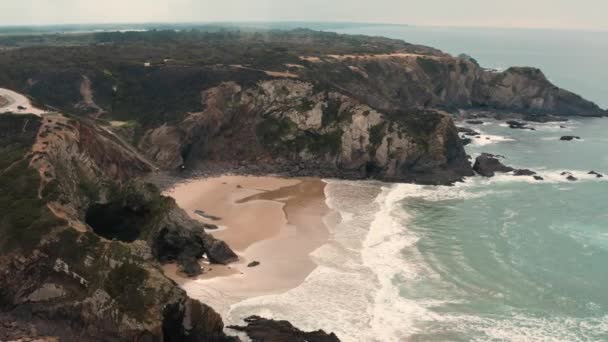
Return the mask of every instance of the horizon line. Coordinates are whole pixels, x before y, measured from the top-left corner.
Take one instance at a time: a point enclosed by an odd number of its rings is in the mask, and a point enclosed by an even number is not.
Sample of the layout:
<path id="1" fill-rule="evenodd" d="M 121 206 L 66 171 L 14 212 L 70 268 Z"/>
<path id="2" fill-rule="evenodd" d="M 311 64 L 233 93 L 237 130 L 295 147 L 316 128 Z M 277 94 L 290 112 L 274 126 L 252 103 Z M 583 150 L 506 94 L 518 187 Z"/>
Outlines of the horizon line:
<path id="1" fill-rule="evenodd" d="M 190 25 L 253 24 L 296 24 L 300 23 L 304 24 L 308 23 L 313 24 L 351 24 L 362 25 L 385 26 L 419 27 L 434 28 L 464 28 L 479 29 L 483 28 L 488 29 L 527 30 L 575 31 L 596 32 L 607 32 L 608 28 L 582 27 L 526 26 L 497 26 L 475 25 L 452 25 L 430 24 L 415 24 L 367 21 L 326 21 L 304 20 L 254 20 L 249 20 L 233 21 L 229 20 L 213 21 L 145 21 L 123 22 L 75 22 L 53 23 L 29 24 L 14 24 L 0 25 L 0 28 L 24 28 L 47 27 L 76 26 L 89 25 L 87 26 L 128 25 Z"/>

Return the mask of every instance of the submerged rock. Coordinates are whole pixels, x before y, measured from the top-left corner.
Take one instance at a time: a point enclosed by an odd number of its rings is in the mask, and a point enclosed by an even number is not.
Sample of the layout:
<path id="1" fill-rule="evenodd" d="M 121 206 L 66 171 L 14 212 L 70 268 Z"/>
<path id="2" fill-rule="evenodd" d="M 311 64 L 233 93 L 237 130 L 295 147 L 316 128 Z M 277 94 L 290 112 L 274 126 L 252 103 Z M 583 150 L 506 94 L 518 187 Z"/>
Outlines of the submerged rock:
<path id="1" fill-rule="evenodd" d="M 495 174 L 495 172 L 510 172 L 514 170 L 513 168 L 503 165 L 498 158 L 504 158 L 504 157 L 487 153 L 483 153 L 478 157 L 477 157 L 473 168 L 477 173 L 485 177 L 493 177 Z"/>
<path id="2" fill-rule="evenodd" d="M 338 342 L 340 341 L 334 333 L 327 333 L 323 330 L 319 330 L 312 332 L 303 332 L 295 327 L 287 321 L 280 321 L 267 319 L 257 316 L 252 316 L 245 319 L 247 326 L 228 326 L 228 328 L 238 331 L 245 332 L 253 342 Z"/>
<path id="3" fill-rule="evenodd" d="M 543 177 L 536 175 L 532 177 L 534 178 L 534 179 L 538 181 L 543 181 L 544 179 Z"/>
<path id="4" fill-rule="evenodd" d="M 469 121 L 465 121 L 469 124 L 476 125 L 481 125 L 485 123 L 481 120 L 467 120 Z"/>
<path id="5" fill-rule="evenodd" d="M 562 141 L 571 141 L 577 139 L 575 140 L 579 140 L 582 139 L 578 136 L 563 136 L 559 139 Z"/>
<path id="6" fill-rule="evenodd" d="M 250 263 L 246 266 L 251 268 L 253 267 L 256 267 L 260 265 L 260 262 L 256 261 L 254 261 Z"/>

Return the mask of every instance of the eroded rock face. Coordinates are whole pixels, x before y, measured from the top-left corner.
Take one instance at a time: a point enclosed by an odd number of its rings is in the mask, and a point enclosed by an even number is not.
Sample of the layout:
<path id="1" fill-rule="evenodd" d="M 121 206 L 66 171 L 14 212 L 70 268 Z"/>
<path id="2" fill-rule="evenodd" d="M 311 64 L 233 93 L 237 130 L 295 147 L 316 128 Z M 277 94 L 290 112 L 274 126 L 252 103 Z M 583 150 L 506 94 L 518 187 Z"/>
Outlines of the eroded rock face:
<path id="1" fill-rule="evenodd" d="M 493 177 L 496 172 L 500 172 L 504 173 L 513 171 L 514 169 L 510 167 L 503 165 L 500 161 L 501 156 L 486 153 L 482 153 L 481 155 L 477 157 L 473 168 L 477 173 L 485 177 Z"/>
<path id="2" fill-rule="evenodd" d="M 261 82 L 254 88 L 243 88 L 233 83 L 227 83 L 202 93 L 207 108 L 201 113 L 191 113 L 179 124 L 171 128 L 162 127 L 149 132 L 146 136 L 157 134 L 162 130 L 172 133 L 176 128 L 181 134 L 171 134 L 165 138 L 183 137 L 180 142 L 167 145 L 165 151 L 147 155 L 152 158 L 161 155 L 183 156 L 180 161 L 165 163 L 163 158 L 154 159 L 166 169 L 179 164 L 189 165 L 213 162 L 230 162 L 265 167 L 270 171 L 303 174 L 319 174 L 350 178 L 374 177 L 385 180 L 443 184 L 450 183 L 472 174 L 459 138 L 450 116 L 443 112 L 414 110 L 392 115 L 385 114 L 337 92 L 317 92 L 311 83 L 293 80 L 271 80 Z"/>
<path id="3" fill-rule="evenodd" d="M 592 102 L 587 101 L 577 95 L 557 87 L 550 82 L 540 70 L 534 68 L 518 67 L 510 68 L 503 72 L 485 70 L 468 59 L 448 56 L 395 55 L 390 58 L 361 56 L 345 60 L 326 59 L 313 65 L 307 75 L 311 78 L 320 79 L 329 84 L 336 84 L 350 93 L 356 98 L 378 109 L 388 111 L 405 108 L 451 107 L 461 109 L 475 107 L 515 111 L 520 113 L 539 114 L 594 116 L 600 116 L 608 114 Z M 365 72 L 369 77 L 360 77 L 359 72 Z M 360 71 L 353 71 L 353 67 Z"/>

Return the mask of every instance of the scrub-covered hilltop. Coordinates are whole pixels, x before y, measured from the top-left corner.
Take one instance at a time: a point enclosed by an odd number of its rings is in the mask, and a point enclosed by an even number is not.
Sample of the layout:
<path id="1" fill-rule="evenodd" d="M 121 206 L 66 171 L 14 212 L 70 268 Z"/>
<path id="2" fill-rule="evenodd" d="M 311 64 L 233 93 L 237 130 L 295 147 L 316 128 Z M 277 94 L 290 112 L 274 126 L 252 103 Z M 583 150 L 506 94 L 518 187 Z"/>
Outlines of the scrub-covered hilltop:
<path id="1" fill-rule="evenodd" d="M 53 40 L 52 47 L 39 43 L 26 48 L 11 40 L 16 47 L 0 54 L 0 85 L 23 91 L 42 102 L 66 111 L 111 121 L 114 128 L 161 168 L 172 170 L 185 166 L 196 169 L 217 166 L 245 171 L 269 171 L 300 175 L 316 174 L 348 178 L 374 177 L 385 180 L 440 184 L 451 183 L 473 173 L 451 118 L 447 113 L 459 109 L 478 108 L 521 112 L 530 115 L 575 115 L 596 116 L 607 114 L 594 104 L 551 84 L 539 70 L 530 68 L 512 68 L 502 72 L 484 70 L 468 57 L 453 57 L 436 49 L 378 37 L 353 36 L 302 30 L 285 31 L 193 30 L 90 34 Z"/>

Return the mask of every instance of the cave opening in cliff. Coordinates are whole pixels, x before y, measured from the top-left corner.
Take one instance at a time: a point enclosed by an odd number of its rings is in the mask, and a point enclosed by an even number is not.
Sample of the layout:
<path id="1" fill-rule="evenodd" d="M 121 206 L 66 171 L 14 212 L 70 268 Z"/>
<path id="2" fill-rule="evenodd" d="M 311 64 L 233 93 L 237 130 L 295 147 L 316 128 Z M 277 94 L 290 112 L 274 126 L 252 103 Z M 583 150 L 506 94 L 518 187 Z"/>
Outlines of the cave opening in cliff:
<path id="1" fill-rule="evenodd" d="M 110 240 L 117 240 L 125 242 L 133 242 L 140 236 L 140 227 L 142 227 L 146 219 L 145 213 L 116 203 L 110 203 L 108 204 L 94 204 L 87 210 L 85 219 L 87 224 L 91 227 L 96 234 Z"/>

